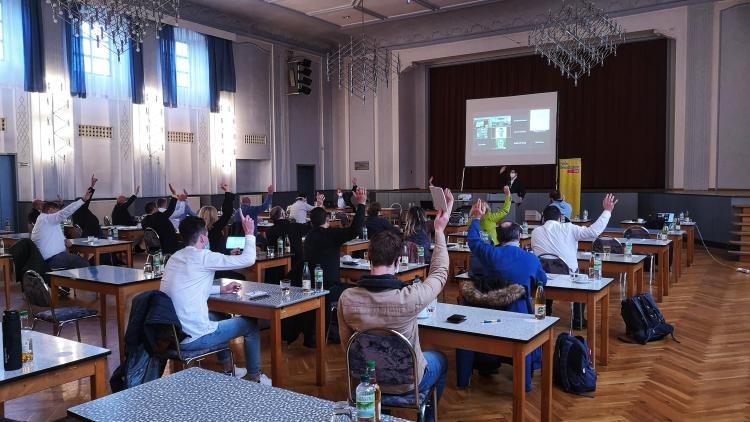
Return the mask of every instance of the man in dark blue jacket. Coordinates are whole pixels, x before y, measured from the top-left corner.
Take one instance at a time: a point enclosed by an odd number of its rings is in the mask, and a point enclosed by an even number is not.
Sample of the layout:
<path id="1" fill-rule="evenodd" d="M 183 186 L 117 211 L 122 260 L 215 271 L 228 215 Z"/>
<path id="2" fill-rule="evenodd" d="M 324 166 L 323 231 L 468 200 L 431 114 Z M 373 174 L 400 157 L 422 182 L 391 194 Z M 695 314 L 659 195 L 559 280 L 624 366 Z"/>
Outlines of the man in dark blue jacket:
<path id="1" fill-rule="evenodd" d="M 367 211 L 367 216 L 365 222 L 365 226 L 367 229 L 368 238 L 374 238 L 379 233 L 385 231 L 392 231 L 395 233 L 400 234 L 399 230 L 384 218 L 380 217 L 381 205 L 379 202 L 373 202 L 369 207 Z"/>

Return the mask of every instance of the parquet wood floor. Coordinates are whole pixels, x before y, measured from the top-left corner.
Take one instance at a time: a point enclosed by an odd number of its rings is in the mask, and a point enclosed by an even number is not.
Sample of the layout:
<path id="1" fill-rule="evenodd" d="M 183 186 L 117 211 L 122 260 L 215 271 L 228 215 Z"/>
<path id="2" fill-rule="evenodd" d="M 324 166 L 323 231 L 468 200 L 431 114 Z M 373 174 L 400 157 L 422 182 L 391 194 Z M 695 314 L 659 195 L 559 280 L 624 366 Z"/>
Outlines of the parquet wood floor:
<path id="1" fill-rule="evenodd" d="M 619 313 L 619 291 L 615 285 L 612 292 L 610 344 L 610 357 L 608 366 L 598 366 L 599 376 L 595 398 L 573 396 L 553 388 L 553 420 L 574 421 L 750 421 L 750 289 L 750 276 L 716 265 L 702 250 L 696 250 L 696 264 L 685 270 L 680 282 L 672 287 L 661 308 L 668 321 L 676 326 L 677 343 L 668 339 L 643 346 L 623 343 L 615 338 L 625 331 Z M 455 389 L 454 353 L 444 349 L 449 357 L 448 385 L 440 404 L 440 421 L 502 421 L 511 419 L 512 368 L 504 366 L 497 375 L 482 377 L 475 374 L 471 387 L 465 390 Z M 338 401 L 346 397 L 345 365 L 341 349 L 336 344 L 328 347 L 328 386 L 315 387 L 315 354 L 303 347 L 300 339 L 284 349 L 288 369 L 290 389 Z M 82 380 L 6 403 L 6 417 L 17 420 L 48 421 L 64 417 L 66 408 L 89 400 L 88 380 Z M 528 420 L 538 421 L 539 373 L 534 378 L 534 391 L 528 395 L 526 414 Z M 97 346 L 100 342 L 98 322 L 91 321 L 82 323 L 83 341 Z M 73 303 L 96 308 L 96 299 L 92 293 L 81 292 Z M 556 332 L 565 330 L 569 315 L 565 304 L 555 303 L 555 314 L 564 318 Z M 110 301 L 108 331 L 110 339 L 115 338 L 114 302 Z M 114 351 L 108 360 L 111 374 L 119 361 L 116 345 L 111 341 L 108 347 Z M 22 306 L 19 286 L 13 285 L 13 304 Z M 263 365 L 270 373 L 269 350 L 263 347 Z M 448 299 L 455 302 L 456 288 L 450 285 Z M 67 328 L 62 336 L 75 338 L 73 328 Z M 267 344 L 268 334 L 264 333 L 261 340 Z"/>

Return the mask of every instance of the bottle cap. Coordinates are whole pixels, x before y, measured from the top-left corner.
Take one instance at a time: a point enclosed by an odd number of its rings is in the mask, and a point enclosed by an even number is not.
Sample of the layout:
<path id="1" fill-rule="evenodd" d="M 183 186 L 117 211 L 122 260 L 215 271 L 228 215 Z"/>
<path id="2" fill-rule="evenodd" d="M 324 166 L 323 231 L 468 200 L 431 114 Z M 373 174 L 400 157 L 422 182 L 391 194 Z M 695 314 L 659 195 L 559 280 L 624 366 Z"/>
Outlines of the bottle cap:
<path id="1" fill-rule="evenodd" d="M 373 370 L 376 366 L 376 362 L 373 360 L 368 360 L 366 365 L 368 369 L 371 368 L 373 368 Z"/>
<path id="2" fill-rule="evenodd" d="M 369 375 L 367 374 L 362 374 L 360 378 L 361 382 L 365 383 L 369 383 L 370 379 Z"/>

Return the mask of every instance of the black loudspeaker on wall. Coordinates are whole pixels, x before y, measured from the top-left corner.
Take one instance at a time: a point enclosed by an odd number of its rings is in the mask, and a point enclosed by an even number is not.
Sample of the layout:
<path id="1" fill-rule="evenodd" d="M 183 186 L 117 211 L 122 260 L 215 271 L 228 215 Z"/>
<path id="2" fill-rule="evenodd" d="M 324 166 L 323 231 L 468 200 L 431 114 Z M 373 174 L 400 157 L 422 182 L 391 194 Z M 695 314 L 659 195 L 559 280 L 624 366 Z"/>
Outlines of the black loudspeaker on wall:
<path id="1" fill-rule="evenodd" d="M 288 84 L 287 95 L 298 95 L 296 94 L 310 95 L 311 91 L 312 77 L 311 79 L 312 71 L 311 66 L 312 64 L 310 60 L 305 58 L 290 58 L 287 63 L 288 71 Z"/>

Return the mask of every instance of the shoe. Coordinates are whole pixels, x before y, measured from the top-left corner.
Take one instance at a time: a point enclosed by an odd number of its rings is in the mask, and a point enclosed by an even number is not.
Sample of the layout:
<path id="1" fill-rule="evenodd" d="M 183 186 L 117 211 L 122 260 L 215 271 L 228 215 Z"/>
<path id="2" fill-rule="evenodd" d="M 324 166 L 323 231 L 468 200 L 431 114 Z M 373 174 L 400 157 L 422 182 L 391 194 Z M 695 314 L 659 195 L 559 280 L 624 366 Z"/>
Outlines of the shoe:
<path id="1" fill-rule="evenodd" d="M 247 375 L 244 376 L 243 379 L 249 381 L 258 383 L 262 385 L 271 386 L 272 386 L 272 382 L 271 378 L 270 378 L 263 373 L 262 372 L 256 377 L 250 377 Z"/>
<path id="2" fill-rule="evenodd" d="M 247 374 L 247 370 L 246 368 L 236 367 L 235 365 L 234 370 L 234 376 L 237 378 L 242 378 L 246 376 Z M 224 371 L 223 373 L 228 376 L 232 376 L 232 372 L 230 371 Z"/>

